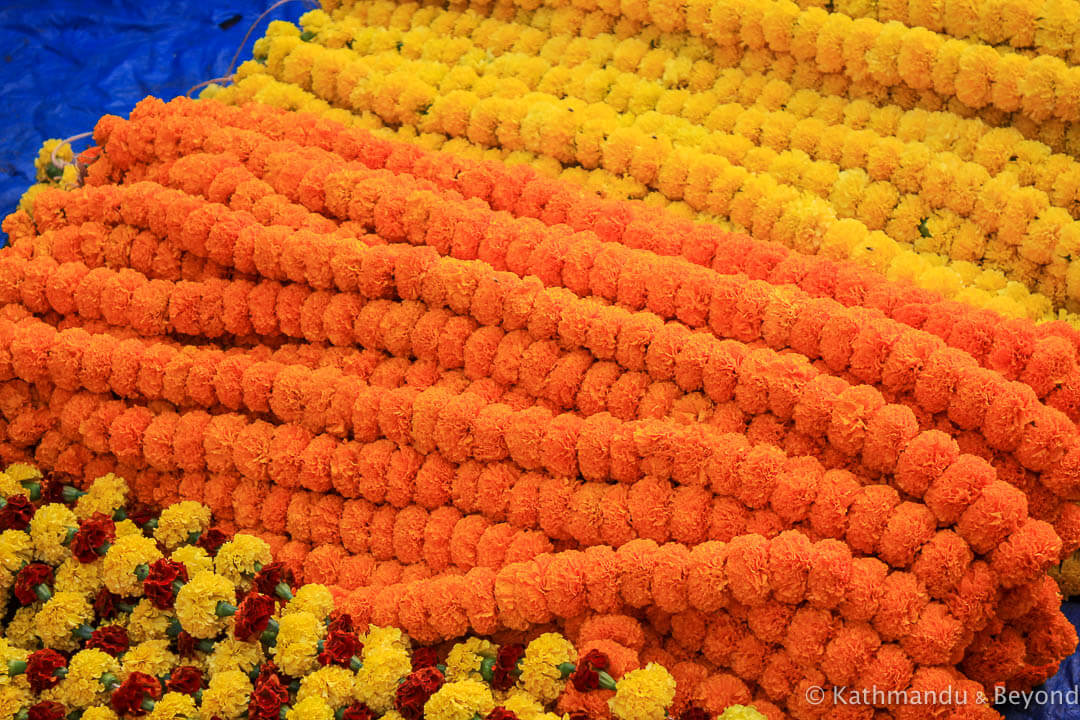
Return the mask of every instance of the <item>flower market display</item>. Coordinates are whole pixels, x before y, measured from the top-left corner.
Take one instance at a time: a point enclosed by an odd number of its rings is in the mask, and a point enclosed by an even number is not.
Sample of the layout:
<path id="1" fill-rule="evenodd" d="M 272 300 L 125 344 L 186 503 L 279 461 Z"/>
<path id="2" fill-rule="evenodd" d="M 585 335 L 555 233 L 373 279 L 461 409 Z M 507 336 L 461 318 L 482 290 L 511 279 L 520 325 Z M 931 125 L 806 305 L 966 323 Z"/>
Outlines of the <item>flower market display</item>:
<path id="1" fill-rule="evenodd" d="M 333 594 L 322 584 L 295 585 L 288 569 L 272 559 L 269 544 L 242 533 L 227 537 L 213 522 L 207 506 L 184 500 L 157 514 L 140 504 L 128 504 L 125 481 L 112 474 L 96 479 L 85 492 L 25 464 L 9 466 L 0 476 L 0 585 L 8 622 L 0 642 L 0 718 L 84 718 L 103 720 L 134 717 L 162 720 L 246 718 L 268 720 L 462 719 L 560 718 L 544 709 L 562 695 L 578 697 L 583 708 L 602 691 L 615 718 L 663 717 L 675 694 L 675 679 L 657 663 L 634 668 L 634 654 L 610 635 L 617 625 L 580 649 L 556 632 L 541 633 L 525 644 L 470 637 L 445 651 L 416 645 L 398 627 L 356 627 L 353 617 L 335 607 Z M 762 716 L 747 706 L 730 706 L 722 716 L 725 720 L 752 720 Z M 591 716 L 581 709 L 567 713 L 572 717 Z M 689 709 L 690 717 L 701 717 L 701 709 Z"/>
<path id="2" fill-rule="evenodd" d="M 145 98 L 127 117 L 102 116 L 85 152 L 51 141 L 38 159 L 39 181 L 2 225 L 10 240 L 0 259 L 0 555 L 3 597 L 0 720 L 161 719 L 706 720 L 991 720 L 1003 694 L 1039 687 L 1078 646 L 1061 599 L 1080 593 L 1080 171 L 1080 71 L 1073 56 L 1080 18 L 1070 3 L 1019 4 L 691 1 L 427 4 L 329 0 L 294 24 L 273 22 L 228 86 L 210 86 L 198 100 Z"/>

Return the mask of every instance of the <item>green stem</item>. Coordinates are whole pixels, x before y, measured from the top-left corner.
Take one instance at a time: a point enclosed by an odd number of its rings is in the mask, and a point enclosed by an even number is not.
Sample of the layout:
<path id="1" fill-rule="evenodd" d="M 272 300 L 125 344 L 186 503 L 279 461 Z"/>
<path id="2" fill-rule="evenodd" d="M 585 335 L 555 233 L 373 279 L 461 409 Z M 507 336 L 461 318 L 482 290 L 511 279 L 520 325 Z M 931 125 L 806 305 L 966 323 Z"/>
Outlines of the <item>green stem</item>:
<path id="1" fill-rule="evenodd" d="M 210 654 L 214 649 L 214 642 L 208 639 L 204 639 L 196 643 L 196 649 L 204 653 Z"/>
<path id="2" fill-rule="evenodd" d="M 360 659 L 356 656 L 352 656 L 349 661 L 349 667 L 351 671 L 356 672 L 362 667 L 362 663 Z"/>
<path id="3" fill-rule="evenodd" d="M 263 567 L 262 563 L 261 563 L 257 561 L 253 563 L 253 566 L 255 573 L 260 573 Z"/>
<path id="4" fill-rule="evenodd" d="M 260 636 L 260 641 L 268 645 L 275 645 L 279 629 L 279 624 L 277 620 L 271 618 L 268 623 L 267 627 Z"/>
<path id="5" fill-rule="evenodd" d="M 96 554 L 102 557 L 106 555 L 108 551 L 112 544 L 106 541 L 100 546 L 95 550 Z"/>
<path id="6" fill-rule="evenodd" d="M 142 709 L 148 712 L 152 712 L 155 706 L 155 702 L 150 698 L 144 698 L 141 704 Z"/>
<path id="7" fill-rule="evenodd" d="M 68 673 L 68 667 L 59 667 L 54 670 L 53 675 L 58 678 L 63 679 L 67 677 Z"/>
<path id="8" fill-rule="evenodd" d="M 66 529 L 66 533 L 64 538 L 61 543 L 67 547 L 73 541 L 74 537 L 77 532 L 78 528 L 70 527 Z"/>
<path id="9" fill-rule="evenodd" d="M 151 533 L 158 528 L 158 518 L 152 518 L 143 525 L 144 529 Z"/>
<path id="10" fill-rule="evenodd" d="M 558 665 L 557 668 L 561 674 L 564 679 L 570 676 L 576 669 L 576 663 L 566 662 Z"/>
<path id="11" fill-rule="evenodd" d="M 125 509 L 121 507 L 114 510 L 113 517 L 114 522 L 120 522 L 127 519 L 127 514 Z"/>
<path id="12" fill-rule="evenodd" d="M 89 640 L 93 632 L 93 628 L 83 622 L 73 630 L 72 635 L 77 638 L 84 641 Z"/>
<path id="13" fill-rule="evenodd" d="M 22 708 L 14 715 L 14 720 L 28 720 L 28 708 Z"/>
<path id="14" fill-rule="evenodd" d="M 285 720 L 287 716 L 288 711 L 292 709 L 288 704 L 283 704 L 280 708 L 279 712 L 279 716 L 280 720 Z"/>
<path id="15" fill-rule="evenodd" d="M 27 667 L 27 662 L 22 660 L 9 660 L 7 663 L 7 672 L 9 677 L 21 674 L 25 672 Z"/>
<path id="16" fill-rule="evenodd" d="M 188 536 L 188 544 L 192 545 L 196 544 L 202 535 L 202 531 L 192 531 Z"/>
<path id="17" fill-rule="evenodd" d="M 279 582 L 275 587 L 274 591 L 277 596 L 285 601 L 289 601 L 293 599 L 293 594 L 288 584 L 284 582 Z"/>
<path id="18" fill-rule="evenodd" d="M 100 682 L 107 691 L 111 691 L 120 685 L 117 677 L 111 672 L 105 672 L 100 677 Z"/>
<path id="19" fill-rule="evenodd" d="M 85 492 L 73 486 L 65 485 L 61 492 L 61 497 L 65 503 L 73 503 L 86 494 Z"/>
<path id="20" fill-rule="evenodd" d="M 172 587 L 174 595 L 177 595 L 184 586 L 184 583 L 178 580 L 172 582 Z"/>
<path id="21" fill-rule="evenodd" d="M 605 671 L 598 671 L 599 681 L 599 686 L 601 689 L 614 691 L 616 688 L 616 683 L 613 677 Z"/>
<path id="22" fill-rule="evenodd" d="M 234 605 L 225 601 L 219 601 L 215 607 L 215 614 L 219 617 L 230 617 L 235 615 L 237 611 L 237 607 Z"/>
<path id="23" fill-rule="evenodd" d="M 128 603 L 117 602 L 116 607 L 119 611 L 127 614 L 131 614 L 134 610 L 134 606 Z"/>
<path id="24" fill-rule="evenodd" d="M 166 630 L 167 635 L 174 638 L 178 636 L 182 630 L 182 626 L 177 618 L 171 617 L 169 620 Z"/>
<path id="25" fill-rule="evenodd" d="M 490 683 L 493 678 L 493 669 L 496 663 L 496 659 L 492 657 L 485 657 L 482 661 L 480 668 L 480 672 L 484 680 Z"/>
<path id="26" fill-rule="evenodd" d="M 29 491 L 29 499 L 32 501 L 40 500 L 41 496 L 41 483 L 33 480 L 26 480 L 21 482 L 22 486 Z"/>
<path id="27" fill-rule="evenodd" d="M 149 570 L 149 565 L 145 563 L 141 563 L 135 567 L 134 572 L 135 576 L 140 582 L 145 580 L 148 576 Z"/>
<path id="28" fill-rule="evenodd" d="M 34 592 L 37 598 L 42 602 L 47 602 L 52 596 L 52 592 L 46 584 L 42 583 L 34 586 Z"/>

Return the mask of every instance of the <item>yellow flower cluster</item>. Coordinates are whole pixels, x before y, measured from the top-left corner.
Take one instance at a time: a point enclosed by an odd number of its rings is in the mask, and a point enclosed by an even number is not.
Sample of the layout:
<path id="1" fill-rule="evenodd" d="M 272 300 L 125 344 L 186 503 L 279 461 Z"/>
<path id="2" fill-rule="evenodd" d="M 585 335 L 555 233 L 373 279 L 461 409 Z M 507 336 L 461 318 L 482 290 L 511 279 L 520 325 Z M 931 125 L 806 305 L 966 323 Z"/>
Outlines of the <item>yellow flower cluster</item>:
<path id="1" fill-rule="evenodd" d="M 32 212 L 34 197 L 48 187 L 74 188 L 78 183 L 78 169 L 73 162 L 74 154 L 70 144 L 64 143 L 59 139 L 49 139 L 44 142 L 34 162 L 36 183 L 30 186 L 20 198 L 19 208 Z M 54 151 L 56 162 L 52 162 Z"/>

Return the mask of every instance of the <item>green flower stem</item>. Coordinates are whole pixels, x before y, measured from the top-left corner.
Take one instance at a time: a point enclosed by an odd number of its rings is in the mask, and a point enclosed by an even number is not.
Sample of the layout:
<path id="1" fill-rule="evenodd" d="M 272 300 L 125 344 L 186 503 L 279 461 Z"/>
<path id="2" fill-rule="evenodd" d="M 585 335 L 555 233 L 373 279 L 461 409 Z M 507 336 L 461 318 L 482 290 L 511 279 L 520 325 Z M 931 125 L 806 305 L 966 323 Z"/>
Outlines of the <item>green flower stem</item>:
<path id="1" fill-rule="evenodd" d="M 261 571 L 263 567 L 262 563 L 261 563 L 257 561 L 253 563 L 253 566 L 255 573 L 261 572 Z"/>
<path id="2" fill-rule="evenodd" d="M 172 588 L 174 595 L 177 595 L 184 586 L 184 583 L 178 580 L 172 582 Z"/>
<path id="3" fill-rule="evenodd" d="M 32 480 L 26 480 L 21 482 L 22 486 L 29 491 L 29 499 L 32 501 L 40 500 L 42 487 L 40 482 Z"/>
<path id="4" fill-rule="evenodd" d="M 22 708 L 14 715 L 14 720 L 28 720 L 28 708 Z"/>
<path id="5" fill-rule="evenodd" d="M 76 533 L 77 533 L 78 527 L 70 527 L 66 529 L 66 533 L 64 538 L 62 544 L 66 546 L 70 544 L 73 540 Z"/>
<path id="6" fill-rule="evenodd" d="M 235 615 L 237 611 L 237 607 L 234 605 L 225 601 L 219 601 L 215 607 L 215 614 L 219 617 L 230 617 Z"/>
<path id="7" fill-rule="evenodd" d="M 148 712 L 152 712 L 155 706 L 155 702 L 150 698 L 144 698 L 141 704 L 142 709 Z"/>
<path id="8" fill-rule="evenodd" d="M 9 660 L 7 663 L 7 673 L 9 677 L 21 674 L 25 672 L 27 667 L 27 662 L 22 660 Z"/>
<path id="9" fill-rule="evenodd" d="M 564 679 L 569 677 L 576 669 L 576 663 L 566 662 L 558 665 L 557 668 L 560 672 Z"/>
<path id="10" fill-rule="evenodd" d="M 599 686 L 601 689 L 614 691 L 616 688 L 616 682 L 612 676 L 605 671 L 598 671 L 599 681 Z"/>
<path id="11" fill-rule="evenodd" d="M 349 661 L 349 669 L 354 672 L 357 672 L 362 667 L 362 663 L 360 659 L 356 656 L 352 656 Z"/>
<path id="12" fill-rule="evenodd" d="M 267 627 L 263 632 L 260 637 L 261 642 L 271 646 L 276 644 L 276 641 L 279 630 L 279 624 L 276 619 L 270 618 Z"/>
<path id="13" fill-rule="evenodd" d="M 136 577 L 140 582 L 145 580 L 148 576 L 149 570 L 149 566 L 145 563 L 141 563 L 135 567 L 134 573 Z"/>
<path id="14" fill-rule="evenodd" d="M 202 535 L 202 531 L 192 531 L 188 536 L 188 544 L 192 545 L 196 544 Z"/>
<path id="15" fill-rule="evenodd" d="M 117 610 L 128 614 L 132 613 L 134 609 L 134 605 L 127 603 L 118 602 L 116 605 Z"/>
<path id="16" fill-rule="evenodd" d="M 121 507 L 114 510 L 113 515 L 113 520 L 116 522 L 120 522 L 127 519 L 127 514 L 125 509 Z"/>
<path id="17" fill-rule="evenodd" d="M 62 667 L 54 669 L 53 676 L 62 679 L 66 678 L 68 674 L 68 667 Z"/>
<path id="18" fill-rule="evenodd" d="M 120 685 L 118 678 L 112 673 L 106 672 L 100 676 L 100 682 L 107 691 L 111 691 Z"/>
<path id="19" fill-rule="evenodd" d="M 93 628 L 83 622 L 73 630 L 72 635 L 77 638 L 84 641 L 89 640 L 93 632 Z"/>
<path id="20" fill-rule="evenodd" d="M 204 639 L 196 642 L 196 649 L 204 653 L 210 654 L 214 649 L 214 641 L 209 639 Z"/>
<path id="21" fill-rule="evenodd" d="M 143 525 L 144 529 L 150 532 L 152 532 L 157 529 L 158 525 L 158 518 L 152 518 Z"/>
<path id="22" fill-rule="evenodd" d="M 289 601 L 293 599 L 293 594 L 288 584 L 284 582 L 279 582 L 275 587 L 274 591 L 277 596 L 285 601 Z"/>
<path id="23" fill-rule="evenodd" d="M 496 663 L 496 658 L 492 657 L 485 657 L 482 661 L 480 668 L 480 672 L 484 680 L 490 683 L 493 678 L 493 669 Z"/>
<path id="24" fill-rule="evenodd" d="M 176 638 L 182 630 L 182 626 L 177 618 L 171 617 L 165 632 L 169 637 Z"/>
<path id="25" fill-rule="evenodd" d="M 52 596 L 52 592 L 46 584 L 42 583 L 34 586 L 34 592 L 37 598 L 42 602 L 47 602 Z"/>
<path id="26" fill-rule="evenodd" d="M 285 720 L 287 716 L 288 711 L 292 708 L 287 704 L 283 704 L 279 711 L 279 716 L 280 720 Z"/>
<path id="27" fill-rule="evenodd" d="M 62 488 L 61 497 L 65 503 L 73 503 L 86 494 L 85 492 L 71 485 L 66 485 Z"/>
<path id="28" fill-rule="evenodd" d="M 100 546 L 95 550 L 96 554 L 102 557 L 106 555 L 112 543 L 106 541 Z"/>

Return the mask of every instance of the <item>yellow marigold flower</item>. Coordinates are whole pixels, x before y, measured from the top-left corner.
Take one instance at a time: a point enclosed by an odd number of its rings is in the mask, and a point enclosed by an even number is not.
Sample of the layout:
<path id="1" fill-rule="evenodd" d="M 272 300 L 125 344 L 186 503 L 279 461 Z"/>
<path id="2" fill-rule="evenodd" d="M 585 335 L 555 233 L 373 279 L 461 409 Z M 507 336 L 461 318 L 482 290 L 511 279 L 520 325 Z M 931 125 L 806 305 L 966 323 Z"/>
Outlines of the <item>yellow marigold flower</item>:
<path id="1" fill-rule="evenodd" d="M 79 593 L 88 596 L 96 595 L 99 590 L 104 587 L 103 560 L 99 560 L 89 563 L 82 563 L 73 557 L 68 557 L 56 571 L 55 580 L 55 589 L 59 591 L 67 591 Z"/>
<path id="2" fill-rule="evenodd" d="M 299 588 L 292 599 L 288 602 L 282 614 L 286 616 L 296 613 L 311 613 L 320 621 L 325 620 L 334 609 L 334 601 L 332 595 L 327 587 L 319 584 L 309 583 Z"/>
<path id="3" fill-rule="evenodd" d="M 63 165 L 71 162 L 74 158 L 74 154 L 70 144 L 64 143 L 59 139 L 49 139 L 44 142 L 34 163 L 36 171 L 36 179 L 40 182 L 48 182 L 59 177 Z M 53 165 L 52 158 L 54 149 L 57 165 Z"/>
<path id="4" fill-rule="evenodd" d="M 98 512 L 111 517 L 116 509 L 124 507 L 128 494 L 128 487 L 125 481 L 114 473 L 109 473 L 94 480 L 89 489 L 77 500 L 74 511 L 78 519 L 85 519 Z"/>
<path id="5" fill-rule="evenodd" d="M 732 705 L 725 709 L 723 713 L 718 716 L 717 720 L 766 720 L 765 716 L 753 707 L 741 705 Z"/>
<path id="6" fill-rule="evenodd" d="M 228 671 L 211 676 L 208 687 L 204 690 L 200 707 L 200 715 L 203 720 L 211 720 L 214 716 L 218 716 L 225 720 L 234 720 L 242 715 L 246 711 L 251 693 L 253 688 L 247 675 L 240 671 Z"/>
<path id="7" fill-rule="evenodd" d="M 4 628 L 4 633 L 7 640 L 16 647 L 28 650 L 34 650 L 38 648 L 40 639 L 37 633 L 35 624 L 36 608 L 32 605 L 18 609 Z"/>
<path id="8" fill-rule="evenodd" d="M 357 671 L 354 691 L 356 700 L 367 705 L 377 713 L 385 713 L 393 707 L 395 695 L 399 681 L 412 671 L 411 660 L 406 650 L 396 645 L 379 645 L 372 648 L 365 647 L 363 653 L 363 666 Z"/>
<path id="9" fill-rule="evenodd" d="M 316 696 L 310 696 L 296 703 L 286 714 L 286 720 L 333 720 L 334 716 L 334 711 L 324 700 Z"/>
<path id="10" fill-rule="evenodd" d="M 170 623 L 171 615 L 164 611 L 157 609 L 144 598 L 137 603 L 128 617 L 127 631 L 132 642 L 138 643 L 164 636 Z"/>
<path id="11" fill-rule="evenodd" d="M 118 720 L 118 716 L 111 708 L 104 706 L 87 707 L 80 720 Z M 151 713 L 150 717 L 154 717 Z"/>
<path id="12" fill-rule="evenodd" d="M 120 672 L 120 666 L 117 660 L 99 649 L 84 649 L 75 654 L 69 663 L 67 675 L 57 687 L 57 697 L 63 702 L 73 708 L 85 708 L 95 705 L 108 705 L 110 692 L 102 683 L 100 678 L 107 673 L 117 677 Z"/>
<path id="13" fill-rule="evenodd" d="M 154 532 L 154 538 L 170 550 L 180 545 L 191 542 L 189 538 L 194 534 L 201 534 L 209 527 L 211 520 L 211 514 L 209 508 L 202 504 L 194 501 L 181 501 L 164 509 L 159 518 L 157 527 Z"/>
<path id="14" fill-rule="evenodd" d="M 12 530 L 5 530 L 0 535 L 0 568 L 10 574 L 18 572 L 24 564 L 31 562 L 34 556 L 34 543 L 30 534 L 22 531 Z"/>
<path id="15" fill-rule="evenodd" d="M 136 535 L 141 536 L 144 534 L 142 529 L 129 519 L 125 519 L 115 524 L 116 538 L 124 537 L 130 535 Z"/>
<path id="16" fill-rule="evenodd" d="M 26 649 L 17 646 L 0 637 L 0 686 L 6 686 L 12 683 L 12 679 L 8 672 L 8 663 L 11 661 L 26 661 L 29 653 Z"/>
<path id="17" fill-rule="evenodd" d="M 13 480 L 19 483 L 27 481 L 33 481 L 40 480 L 43 476 L 39 468 L 27 463 L 14 463 L 6 467 L 4 472 Z"/>
<path id="18" fill-rule="evenodd" d="M 433 720 L 471 720 L 474 715 L 485 716 L 494 709 L 494 700 L 490 687 L 484 682 L 474 679 L 465 679 L 446 683 L 428 699 L 424 707 L 424 717 Z"/>
<path id="19" fill-rule="evenodd" d="M 0 718 L 6 720 L 10 720 L 16 717 L 17 713 L 25 707 L 33 702 L 29 693 L 22 689 L 13 685 L 6 685 L 0 688 Z"/>
<path id="20" fill-rule="evenodd" d="M 333 23 L 332 19 L 328 13 L 321 9 L 315 9 L 302 14 L 299 19 L 299 25 L 304 31 L 316 34 L 325 29 Z"/>
<path id="21" fill-rule="evenodd" d="M 484 658 L 494 658 L 497 653 L 497 647 L 488 640 L 477 637 L 469 637 L 465 641 L 454 645 L 449 652 L 446 661 L 446 679 L 450 681 L 470 678 L 481 679 L 480 669 Z"/>
<path id="22" fill-rule="evenodd" d="M 36 630 L 46 647 L 69 651 L 79 647 L 78 639 L 71 634 L 80 626 L 94 622 L 94 609 L 83 594 L 72 592 L 56 592 L 42 606 L 35 619 Z"/>
<path id="23" fill-rule="evenodd" d="M 4 471 L 0 471 L 0 497 L 7 498 L 16 495 L 20 495 L 29 496 L 30 492 L 16 478 Z"/>
<path id="24" fill-rule="evenodd" d="M 227 616 L 219 616 L 217 612 L 221 603 L 235 607 L 236 603 L 235 587 L 228 579 L 211 572 L 200 572 L 190 578 L 177 594 L 175 605 L 176 615 L 183 629 L 196 638 L 207 639 L 216 637 L 227 624 Z"/>
<path id="25" fill-rule="evenodd" d="M 297 693 L 297 699 L 301 701 L 309 697 L 317 697 L 334 709 L 351 704 L 354 694 L 355 674 L 347 668 L 330 665 L 308 674 L 301 680 L 300 687 Z"/>
<path id="26" fill-rule="evenodd" d="M 142 672 L 155 677 L 165 675 L 178 665 L 179 658 L 169 650 L 169 640 L 165 638 L 144 641 L 131 647 L 122 657 L 122 668 L 125 673 Z"/>
<path id="27" fill-rule="evenodd" d="M 141 534 L 117 537 L 107 551 L 103 561 L 103 570 L 106 587 L 115 594 L 122 596 L 139 596 L 143 595 L 142 582 L 149 565 L 162 557 L 154 540 Z"/>
<path id="28" fill-rule="evenodd" d="M 35 558 L 53 566 L 61 564 L 71 554 L 67 545 L 78 526 L 78 519 L 72 511 L 62 504 L 52 503 L 38 509 L 31 520 L 29 530 L 33 542 Z"/>
<path id="29" fill-rule="evenodd" d="M 284 673 L 296 677 L 301 677 L 318 667 L 317 654 L 317 646 L 325 632 L 325 625 L 317 616 L 310 612 L 297 612 L 280 618 L 276 644 L 272 649 L 275 661 Z"/>
<path id="30" fill-rule="evenodd" d="M 384 627 L 369 625 L 367 631 L 359 637 L 364 646 L 364 653 L 368 648 L 383 647 L 394 647 L 407 652 L 411 646 L 411 642 L 401 629 L 392 626 Z"/>
<path id="31" fill-rule="evenodd" d="M 214 572 L 214 559 L 210 557 L 204 549 L 196 545 L 182 545 L 171 552 L 170 559 L 183 563 L 188 571 L 189 577 L 200 572 Z"/>
<path id="32" fill-rule="evenodd" d="M 546 714 L 544 706 L 528 693 L 520 688 L 512 688 L 499 703 L 504 708 L 512 712 L 521 720 L 538 720 Z"/>
<path id="33" fill-rule="evenodd" d="M 521 663 L 521 674 L 518 681 L 521 686 L 543 703 L 553 702 L 561 694 L 566 682 L 559 666 L 565 663 L 574 663 L 577 659 L 577 653 L 572 643 L 558 633 L 545 633 L 530 642 L 526 648 Z"/>
<path id="34" fill-rule="evenodd" d="M 194 698 L 189 695 L 175 692 L 168 692 L 163 695 L 161 699 L 155 702 L 154 709 L 146 716 L 148 720 L 183 720 L 196 717 L 198 712 Z"/>
<path id="35" fill-rule="evenodd" d="M 226 637 L 217 641 L 212 652 L 207 659 L 207 668 L 211 674 L 233 670 L 237 670 L 248 673 L 266 658 L 261 644 L 256 642 L 243 642 L 236 639 L 230 629 Z"/>
<path id="36" fill-rule="evenodd" d="M 261 566 L 270 564 L 273 560 L 269 545 L 262 539 L 251 535 L 239 533 L 220 547 L 214 561 L 214 569 L 220 575 L 227 578 L 238 586 L 249 586 L 252 578 Z"/>
<path id="37" fill-rule="evenodd" d="M 617 681 L 615 696 L 608 701 L 609 707 L 614 716 L 622 720 L 664 720 L 667 708 L 674 699 L 676 688 L 675 680 L 666 669 L 655 663 L 649 663 L 646 667 L 631 671 Z"/>

